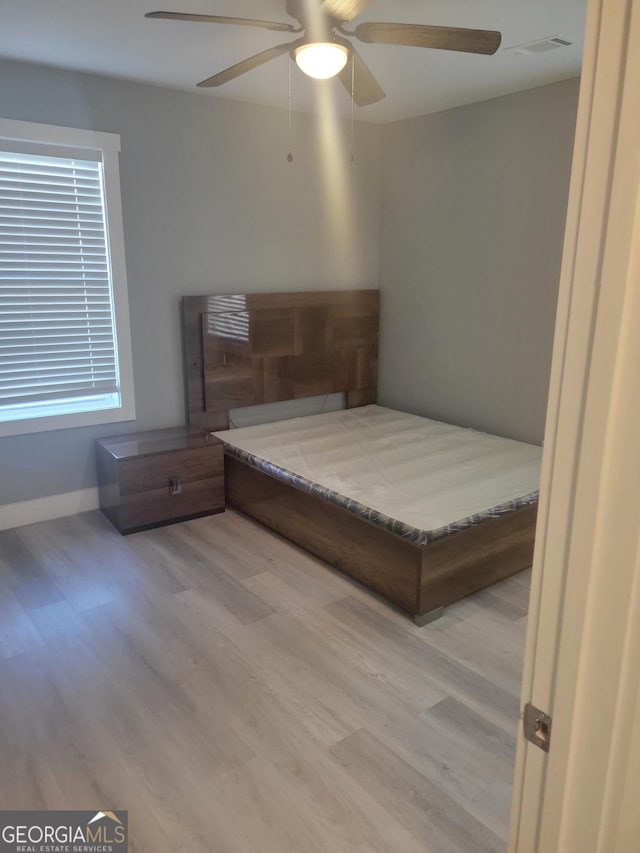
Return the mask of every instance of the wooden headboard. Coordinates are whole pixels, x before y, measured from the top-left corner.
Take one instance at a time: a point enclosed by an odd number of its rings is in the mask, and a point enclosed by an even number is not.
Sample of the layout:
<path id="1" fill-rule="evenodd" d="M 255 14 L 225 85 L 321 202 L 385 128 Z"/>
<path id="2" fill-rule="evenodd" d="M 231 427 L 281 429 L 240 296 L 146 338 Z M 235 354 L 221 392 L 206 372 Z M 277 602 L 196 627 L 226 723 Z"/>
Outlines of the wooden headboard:
<path id="1" fill-rule="evenodd" d="M 379 311 L 379 291 L 371 290 L 287 293 L 192 296 L 183 298 L 182 312 L 189 424 L 207 429 L 228 429 L 229 409 L 345 391 L 348 408 L 376 402 Z"/>

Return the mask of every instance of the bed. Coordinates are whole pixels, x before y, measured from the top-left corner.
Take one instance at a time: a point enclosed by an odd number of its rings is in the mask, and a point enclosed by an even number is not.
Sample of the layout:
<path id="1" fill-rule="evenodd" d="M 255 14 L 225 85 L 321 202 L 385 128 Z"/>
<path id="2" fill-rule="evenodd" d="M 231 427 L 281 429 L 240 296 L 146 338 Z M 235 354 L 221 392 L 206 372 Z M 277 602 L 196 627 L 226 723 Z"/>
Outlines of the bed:
<path id="1" fill-rule="evenodd" d="M 424 624 L 441 613 L 443 607 L 531 565 L 535 529 L 541 450 L 537 447 L 381 407 L 376 404 L 379 291 L 358 291 L 184 297 L 182 309 L 189 423 L 214 432 L 225 444 L 225 489 L 227 502 L 353 577 L 412 615 L 417 624 Z M 345 393 L 346 410 L 230 430 L 229 411 L 245 406 L 334 393 Z"/>

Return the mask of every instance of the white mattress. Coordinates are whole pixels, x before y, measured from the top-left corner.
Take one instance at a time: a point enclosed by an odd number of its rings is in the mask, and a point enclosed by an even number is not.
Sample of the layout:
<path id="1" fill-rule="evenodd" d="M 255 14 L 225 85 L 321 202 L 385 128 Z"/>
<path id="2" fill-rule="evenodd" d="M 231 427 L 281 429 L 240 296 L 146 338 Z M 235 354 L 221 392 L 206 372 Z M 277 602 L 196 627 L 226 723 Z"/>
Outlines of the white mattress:
<path id="1" fill-rule="evenodd" d="M 267 472 L 291 480 L 293 484 L 342 505 L 415 541 L 424 543 L 464 528 L 479 521 L 537 501 L 542 451 L 539 447 L 372 405 L 360 408 L 334 412 L 214 433 L 224 441 L 230 453 Z"/>

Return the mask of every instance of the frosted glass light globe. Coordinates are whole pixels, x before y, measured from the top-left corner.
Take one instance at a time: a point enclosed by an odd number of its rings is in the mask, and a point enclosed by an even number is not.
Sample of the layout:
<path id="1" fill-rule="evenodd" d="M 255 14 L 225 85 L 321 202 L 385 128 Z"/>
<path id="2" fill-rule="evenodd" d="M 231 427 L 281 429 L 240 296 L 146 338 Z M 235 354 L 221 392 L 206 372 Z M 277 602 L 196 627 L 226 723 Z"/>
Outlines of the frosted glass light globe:
<path id="1" fill-rule="evenodd" d="M 343 45 L 331 42 L 327 43 L 316 42 L 302 45 L 296 49 L 295 54 L 296 63 L 305 74 L 316 79 L 328 79 L 337 75 L 346 65 L 348 58 L 348 49 Z"/>

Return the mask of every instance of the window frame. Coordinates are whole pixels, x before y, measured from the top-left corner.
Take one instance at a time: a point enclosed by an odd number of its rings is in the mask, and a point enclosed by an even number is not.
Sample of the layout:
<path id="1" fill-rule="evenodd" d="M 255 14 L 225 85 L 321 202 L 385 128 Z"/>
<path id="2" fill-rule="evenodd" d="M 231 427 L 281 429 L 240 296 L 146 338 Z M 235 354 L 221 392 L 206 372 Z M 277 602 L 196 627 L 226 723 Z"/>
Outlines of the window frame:
<path id="1" fill-rule="evenodd" d="M 4 141 L 46 144 L 59 148 L 90 149 L 100 152 L 103 164 L 106 234 L 112 278 L 114 317 L 120 400 L 119 406 L 72 413 L 46 415 L 0 422 L 0 437 L 135 420 L 135 404 L 130 322 L 119 167 L 120 138 L 117 134 L 20 121 L 0 118 L 0 147 Z"/>

